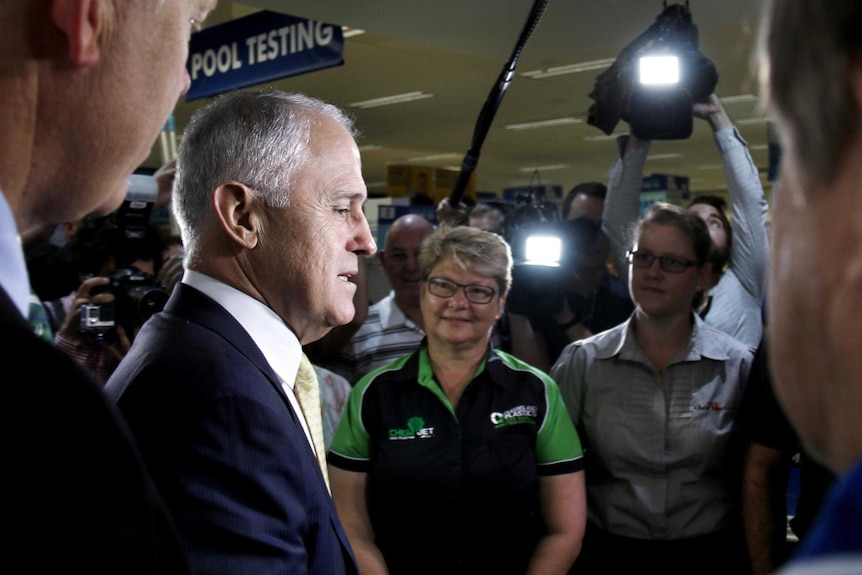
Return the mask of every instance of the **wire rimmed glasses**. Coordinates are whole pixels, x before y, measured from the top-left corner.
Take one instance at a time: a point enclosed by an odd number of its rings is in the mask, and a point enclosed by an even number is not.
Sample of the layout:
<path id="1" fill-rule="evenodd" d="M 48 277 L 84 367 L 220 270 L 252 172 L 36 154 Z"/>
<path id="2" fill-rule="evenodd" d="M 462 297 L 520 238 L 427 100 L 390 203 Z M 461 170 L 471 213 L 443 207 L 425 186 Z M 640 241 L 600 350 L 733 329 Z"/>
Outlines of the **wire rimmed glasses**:
<path id="1" fill-rule="evenodd" d="M 454 296 L 458 289 L 462 289 L 467 300 L 472 303 L 477 304 L 486 304 L 490 302 L 494 296 L 501 293 L 501 291 L 487 286 L 476 284 L 463 285 L 438 277 L 429 277 L 425 281 L 431 294 L 443 298 L 450 298 Z"/>
<path id="2" fill-rule="evenodd" d="M 629 251 L 627 255 L 627 259 L 634 267 L 646 269 L 651 267 L 654 261 L 658 259 L 660 268 L 665 272 L 674 273 L 681 273 L 685 271 L 690 267 L 697 265 L 697 262 L 673 256 L 659 256 L 638 250 L 639 251 Z"/>

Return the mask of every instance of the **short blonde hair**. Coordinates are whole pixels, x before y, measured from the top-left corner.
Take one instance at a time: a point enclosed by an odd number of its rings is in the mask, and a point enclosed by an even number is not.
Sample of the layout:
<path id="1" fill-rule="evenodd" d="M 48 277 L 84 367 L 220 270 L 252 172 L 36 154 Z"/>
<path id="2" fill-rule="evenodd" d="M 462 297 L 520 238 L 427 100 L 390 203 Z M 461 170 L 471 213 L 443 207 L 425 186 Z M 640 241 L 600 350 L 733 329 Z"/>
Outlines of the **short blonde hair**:
<path id="1" fill-rule="evenodd" d="M 510 247 L 502 237 L 494 233 L 466 226 L 442 225 L 423 240 L 419 254 L 419 265 L 423 280 L 427 279 L 433 270 L 442 259 L 450 258 L 461 268 L 494 279 L 503 295 L 507 294 L 511 286 L 513 260 Z"/>

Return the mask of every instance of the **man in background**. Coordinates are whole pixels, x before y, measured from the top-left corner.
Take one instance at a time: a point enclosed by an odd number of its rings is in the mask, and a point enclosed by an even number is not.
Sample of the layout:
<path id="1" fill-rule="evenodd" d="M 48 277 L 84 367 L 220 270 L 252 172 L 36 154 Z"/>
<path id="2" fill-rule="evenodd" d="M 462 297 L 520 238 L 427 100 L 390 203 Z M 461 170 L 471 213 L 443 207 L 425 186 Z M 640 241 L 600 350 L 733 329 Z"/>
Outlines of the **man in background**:
<path id="1" fill-rule="evenodd" d="M 838 476 L 816 520 L 784 572 L 829 574 L 862 572 L 862 384 L 862 356 L 859 352 L 862 330 L 858 312 L 862 307 L 862 220 L 854 213 L 862 200 L 862 33 L 862 0 L 772 0 L 765 3 L 759 49 L 762 91 L 776 120 L 782 146 L 780 177 L 774 208 L 768 308 L 769 356 L 777 397 L 808 452 Z"/>
<path id="2" fill-rule="evenodd" d="M 4 517 L 12 528 L 5 544 L 6 562 L 34 572 L 107 574 L 188 573 L 188 569 L 177 535 L 121 418 L 105 399 L 100 388 L 75 362 L 34 333 L 27 321 L 30 286 L 18 235 L 35 228 L 78 220 L 90 212 L 108 213 L 121 205 L 129 175 L 145 160 L 179 96 L 187 90 L 191 81 L 185 68 L 191 21 L 201 23 L 216 0 L 6 0 L 0 3 L 0 89 L 4 96 L 0 119 L 0 358 L 6 366 L 16 366 L 4 376 L 4 442 L 5 486 Z"/>

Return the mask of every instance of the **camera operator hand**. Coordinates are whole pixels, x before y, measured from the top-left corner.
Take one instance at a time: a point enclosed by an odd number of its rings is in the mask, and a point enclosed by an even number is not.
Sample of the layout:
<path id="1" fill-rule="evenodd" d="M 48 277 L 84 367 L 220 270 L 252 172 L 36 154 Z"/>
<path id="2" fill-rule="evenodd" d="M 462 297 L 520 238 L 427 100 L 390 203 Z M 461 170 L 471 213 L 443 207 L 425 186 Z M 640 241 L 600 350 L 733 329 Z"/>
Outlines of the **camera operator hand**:
<path id="1" fill-rule="evenodd" d="M 460 201 L 456 206 L 451 206 L 448 198 L 442 198 L 436 209 L 437 217 L 439 224 L 462 225 L 467 223 L 469 207 Z"/>
<path id="2" fill-rule="evenodd" d="M 168 257 L 164 262 L 156 277 L 157 281 L 163 286 L 166 291 L 170 294 L 175 286 L 182 278 L 184 271 L 183 261 L 184 259 L 184 254 L 177 254 Z"/>
<path id="3" fill-rule="evenodd" d="M 722 129 L 731 127 L 733 125 L 723 105 L 718 97 L 713 93 L 704 100 L 693 103 L 693 116 L 707 121 L 715 133 Z"/>
<path id="4" fill-rule="evenodd" d="M 95 276 L 84 280 L 75 293 L 72 301 L 56 334 L 70 342 L 80 345 L 90 341 L 89 335 L 81 332 L 80 327 L 81 307 L 86 304 L 92 304 L 113 303 L 114 295 L 107 291 L 92 296 L 90 292 L 94 287 L 107 285 L 111 282 L 108 277 Z"/>
<path id="5" fill-rule="evenodd" d="M 160 167 L 153 175 L 158 185 L 158 193 L 154 205 L 156 207 L 170 204 L 173 190 L 173 185 L 176 173 L 176 159 L 169 161 Z"/>
<path id="6" fill-rule="evenodd" d="M 112 333 L 108 345 L 96 338 L 90 333 L 84 333 L 81 329 L 81 317 L 82 307 L 86 304 L 112 304 L 116 297 L 109 291 L 102 291 L 101 293 L 91 294 L 92 290 L 98 286 L 107 286 L 110 282 L 110 278 L 101 276 L 96 276 L 84 280 L 75 293 L 73 298 L 57 332 L 57 342 L 67 349 L 77 349 L 79 354 L 86 353 L 86 350 L 94 351 L 104 349 L 119 361 L 127 353 L 131 346 L 131 341 L 122 326 L 116 325 L 111 329 Z"/>

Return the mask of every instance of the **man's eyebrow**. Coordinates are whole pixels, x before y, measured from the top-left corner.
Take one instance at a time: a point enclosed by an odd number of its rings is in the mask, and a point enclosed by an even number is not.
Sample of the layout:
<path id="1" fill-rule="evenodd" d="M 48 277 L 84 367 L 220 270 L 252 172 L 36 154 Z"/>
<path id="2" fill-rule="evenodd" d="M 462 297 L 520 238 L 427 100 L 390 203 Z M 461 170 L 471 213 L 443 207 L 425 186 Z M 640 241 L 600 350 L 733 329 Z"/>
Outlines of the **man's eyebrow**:
<path id="1" fill-rule="evenodd" d="M 360 198 L 367 197 L 367 193 L 363 190 L 343 188 L 340 188 L 335 191 L 335 195 L 337 196 L 353 198 Z"/>

